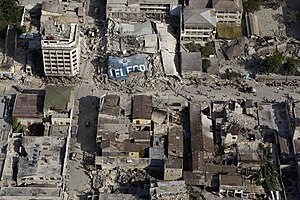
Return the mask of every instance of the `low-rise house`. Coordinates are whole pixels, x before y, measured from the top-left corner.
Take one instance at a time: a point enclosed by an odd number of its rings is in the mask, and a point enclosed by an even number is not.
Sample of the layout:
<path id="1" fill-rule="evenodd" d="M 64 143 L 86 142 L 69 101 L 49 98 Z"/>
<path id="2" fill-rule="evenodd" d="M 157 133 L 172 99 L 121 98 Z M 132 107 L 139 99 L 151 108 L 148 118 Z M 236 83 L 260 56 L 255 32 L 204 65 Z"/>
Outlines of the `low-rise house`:
<path id="1" fill-rule="evenodd" d="M 196 9 L 192 7 L 187 7 L 184 9 L 183 22 L 183 23 L 181 35 L 181 40 L 183 43 L 194 42 L 203 42 L 210 41 L 215 38 L 216 30 L 216 19 L 215 10 L 213 9 Z"/>
<path id="2" fill-rule="evenodd" d="M 242 15 L 243 11 L 243 4 L 242 0 L 213 0 L 212 3 L 212 5 L 215 10 L 216 15 L 217 19 L 217 22 L 226 23 L 233 23 L 239 25 L 241 24 Z"/>
<path id="3" fill-rule="evenodd" d="M 200 78 L 202 73 L 202 60 L 201 53 L 199 52 L 182 52 L 180 53 L 181 63 L 181 76 L 184 78 Z"/>
<path id="4" fill-rule="evenodd" d="M 133 129 L 137 129 L 141 130 L 147 128 L 149 131 L 151 127 L 152 101 L 152 96 L 140 95 L 136 95 L 133 97 L 132 106 L 132 123 Z"/>
<path id="5" fill-rule="evenodd" d="M 164 166 L 164 180 L 168 181 L 173 180 L 177 180 L 182 178 L 183 170 L 183 159 L 181 158 L 169 158 L 165 161 Z"/>
<path id="6" fill-rule="evenodd" d="M 51 86 L 47 86 L 45 89 L 46 93 L 45 94 L 44 109 L 44 113 L 45 121 L 50 123 L 54 125 L 70 125 L 72 120 L 73 113 L 74 99 L 74 94 L 73 87 L 65 86 L 57 87 Z"/>
<path id="7" fill-rule="evenodd" d="M 28 126 L 34 123 L 42 123 L 43 121 L 43 98 L 45 97 L 35 94 L 17 94 L 15 100 L 12 116 L 16 118 L 17 122 L 21 124 L 22 125 Z"/>

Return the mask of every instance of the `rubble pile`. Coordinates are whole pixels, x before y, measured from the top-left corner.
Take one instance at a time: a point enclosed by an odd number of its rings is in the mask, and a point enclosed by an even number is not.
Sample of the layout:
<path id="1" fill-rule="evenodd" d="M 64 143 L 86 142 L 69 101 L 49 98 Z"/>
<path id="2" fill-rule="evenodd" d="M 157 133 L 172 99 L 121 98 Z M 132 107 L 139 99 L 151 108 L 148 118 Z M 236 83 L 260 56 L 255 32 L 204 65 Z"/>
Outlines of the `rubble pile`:
<path id="1" fill-rule="evenodd" d="M 94 177 L 94 188 L 100 192 L 109 193 L 118 193 L 123 192 L 121 191 L 125 189 L 122 187 L 130 188 L 130 186 L 135 187 L 139 187 L 143 188 L 144 184 L 148 184 L 151 177 L 145 170 L 137 169 L 121 169 L 118 167 L 113 168 L 115 169 L 107 170 L 98 170 L 97 173 Z"/>

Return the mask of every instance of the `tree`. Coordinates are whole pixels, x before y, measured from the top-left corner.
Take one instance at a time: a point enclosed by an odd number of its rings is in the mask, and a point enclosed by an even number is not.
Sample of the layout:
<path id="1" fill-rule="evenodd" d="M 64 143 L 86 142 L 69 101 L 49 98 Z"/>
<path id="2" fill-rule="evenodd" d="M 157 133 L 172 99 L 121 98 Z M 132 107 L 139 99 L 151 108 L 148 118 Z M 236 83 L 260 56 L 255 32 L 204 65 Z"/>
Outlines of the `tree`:
<path id="1" fill-rule="evenodd" d="M 195 44 L 194 40 L 193 42 L 188 43 L 187 45 L 187 49 L 191 52 L 200 52 L 201 48 L 201 45 Z"/>
<path id="2" fill-rule="evenodd" d="M 20 21 L 21 23 L 22 11 L 22 7 L 18 5 L 16 0 L 0 0 L 0 32 L 6 32 L 6 29 L 7 25 L 15 25 L 19 31 L 18 32 L 18 33 L 25 30 L 21 30 Z"/>
<path id="3" fill-rule="evenodd" d="M 206 46 L 201 46 L 200 50 L 203 57 L 209 57 L 209 56 L 214 54 L 214 46 L 213 42 L 209 42 L 204 45 Z"/>
<path id="4" fill-rule="evenodd" d="M 249 11 L 247 12 L 252 12 L 252 13 L 260 10 L 261 0 L 244 0 L 244 10 Z"/>
<path id="5" fill-rule="evenodd" d="M 224 78 L 230 80 L 236 79 L 236 78 L 240 77 L 240 73 L 233 71 L 229 72 L 227 72 L 224 74 Z"/>
<path id="6" fill-rule="evenodd" d="M 295 59 L 290 57 L 290 59 L 289 57 L 285 63 L 284 63 L 283 67 L 285 71 L 286 74 L 289 75 L 295 75 L 299 67 L 298 60 Z"/>
<path id="7" fill-rule="evenodd" d="M 298 20 L 299 16 L 299 12 L 295 10 L 291 10 L 293 11 L 290 11 L 287 13 L 288 21 L 290 24 L 295 24 Z"/>
<path id="8" fill-rule="evenodd" d="M 276 73 L 282 68 L 282 64 L 283 58 L 281 54 L 280 54 L 277 53 L 273 55 L 268 57 L 264 60 L 262 61 L 262 65 L 264 69 L 265 72 L 268 73 Z"/>
<path id="9" fill-rule="evenodd" d="M 207 59 L 202 59 L 202 70 L 203 72 L 207 72 L 207 70 L 210 66 L 211 68 L 211 61 Z"/>

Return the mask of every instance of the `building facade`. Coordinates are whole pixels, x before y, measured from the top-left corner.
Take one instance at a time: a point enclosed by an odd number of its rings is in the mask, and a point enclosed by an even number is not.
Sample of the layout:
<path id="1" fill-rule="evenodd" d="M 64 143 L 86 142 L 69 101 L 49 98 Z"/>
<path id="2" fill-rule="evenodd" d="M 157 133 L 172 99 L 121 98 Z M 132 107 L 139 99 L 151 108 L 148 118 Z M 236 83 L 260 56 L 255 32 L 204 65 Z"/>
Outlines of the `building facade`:
<path id="1" fill-rule="evenodd" d="M 184 43 L 193 42 L 191 41 L 198 42 L 203 42 L 210 41 L 215 38 L 216 30 L 216 17 L 214 9 L 201 9 L 185 8 L 187 9 L 184 9 L 182 32 L 181 30 L 181 41 Z"/>
<path id="2" fill-rule="evenodd" d="M 122 0 L 108 0 L 107 3 L 106 10 L 106 14 L 107 18 L 117 19 L 130 20 L 140 20 L 144 18 L 150 18 L 160 20 L 164 20 L 168 15 L 178 11 L 178 4 L 177 0 Z"/>
<path id="3" fill-rule="evenodd" d="M 44 72 L 46 76 L 75 76 L 79 71 L 80 47 L 78 32 L 78 26 L 75 24 L 71 24 L 68 28 L 66 37 L 62 37 L 58 35 L 56 37 L 52 34 L 48 34 L 42 41 L 42 52 L 43 58 Z M 62 24 L 60 30 L 63 31 L 65 26 Z"/>
<path id="4" fill-rule="evenodd" d="M 233 23 L 239 25 L 241 24 L 242 15 L 243 11 L 243 5 L 242 0 L 213 0 L 213 8 L 215 9 L 216 17 L 217 22 L 224 23 Z"/>

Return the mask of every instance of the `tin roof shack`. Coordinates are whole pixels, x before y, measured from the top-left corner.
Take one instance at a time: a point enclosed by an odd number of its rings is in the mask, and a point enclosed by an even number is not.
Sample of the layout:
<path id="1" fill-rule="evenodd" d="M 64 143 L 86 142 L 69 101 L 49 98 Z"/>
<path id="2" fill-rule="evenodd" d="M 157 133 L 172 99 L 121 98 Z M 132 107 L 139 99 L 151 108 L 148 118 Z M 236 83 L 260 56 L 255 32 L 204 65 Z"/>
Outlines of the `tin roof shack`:
<path id="1" fill-rule="evenodd" d="M 1 79 L 6 78 L 13 79 L 14 75 L 14 63 L 15 53 L 17 46 L 17 32 L 15 27 L 10 25 L 9 25 L 7 29 L 6 36 L 5 45 L 5 49 L 3 53 L 3 56 L 0 55 L 0 77 Z"/>
<path id="2" fill-rule="evenodd" d="M 170 181 L 166 182 L 160 181 L 161 182 L 152 183 L 150 188 L 150 192 L 151 200 L 158 199 L 189 199 L 189 196 L 187 188 L 184 181 Z"/>
<path id="3" fill-rule="evenodd" d="M 134 130 L 151 130 L 151 126 L 152 108 L 152 96 L 140 95 L 135 95 L 134 97 L 133 95 L 132 108 L 132 125 Z"/>
<path id="4" fill-rule="evenodd" d="M 57 87 L 53 86 L 48 86 L 45 88 L 46 94 L 45 93 L 44 109 L 44 113 L 45 121 L 50 123 L 54 125 L 70 125 L 72 120 L 73 113 L 74 99 L 74 94 L 73 87 L 69 86 L 61 86 Z"/>
<path id="5" fill-rule="evenodd" d="M 7 157 L 5 161 L 4 168 L 1 180 L 5 187 L 1 187 L 0 194 L 2 196 L 9 196 L 15 199 L 22 197 L 23 198 L 36 198 L 59 199 L 61 194 L 62 176 L 62 168 L 65 150 L 64 151 L 65 140 L 58 137 L 50 137 L 46 136 L 42 137 L 26 136 L 23 138 L 17 138 L 19 139 L 10 138 L 8 142 L 7 153 Z M 18 188 L 14 188 L 15 185 Z"/>
<path id="6" fill-rule="evenodd" d="M 169 128 L 168 134 L 168 138 L 167 153 L 168 158 L 165 162 L 164 167 L 164 180 L 177 180 L 181 178 L 182 178 L 183 164 L 183 131 L 182 126 L 176 125 L 171 125 Z"/>
<path id="7" fill-rule="evenodd" d="M 181 63 L 181 76 L 184 78 L 200 78 L 202 73 L 202 61 L 201 52 L 182 52 L 180 53 Z"/>
<path id="8" fill-rule="evenodd" d="M 15 100 L 12 116 L 18 120 L 16 121 L 22 125 L 28 126 L 35 123 L 42 123 L 43 121 L 43 106 L 44 96 L 43 96 L 36 94 L 17 94 Z"/>

